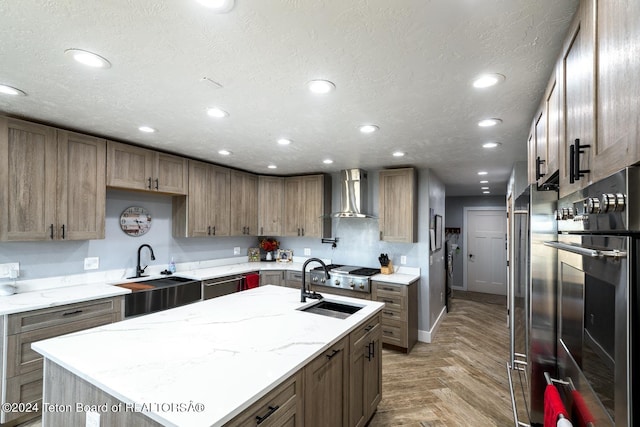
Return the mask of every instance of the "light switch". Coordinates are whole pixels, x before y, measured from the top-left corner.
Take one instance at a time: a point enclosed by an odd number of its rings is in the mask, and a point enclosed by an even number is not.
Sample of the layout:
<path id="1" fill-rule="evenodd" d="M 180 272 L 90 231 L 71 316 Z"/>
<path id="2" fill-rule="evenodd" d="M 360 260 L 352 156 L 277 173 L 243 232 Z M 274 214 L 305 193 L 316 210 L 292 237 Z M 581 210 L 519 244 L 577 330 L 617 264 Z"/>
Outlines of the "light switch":
<path id="1" fill-rule="evenodd" d="M 233 252 L 234 255 L 240 255 L 240 252 L 241 248 L 239 247 L 234 247 Z"/>
<path id="2" fill-rule="evenodd" d="M 0 264 L 0 278 L 10 278 L 14 279 L 18 277 L 19 277 L 19 264 L 20 263 L 17 262 L 13 263 L 8 263 Z"/>
<path id="3" fill-rule="evenodd" d="M 94 270 L 99 268 L 99 257 L 88 257 L 84 259 L 84 270 Z"/>
<path id="4" fill-rule="evenodd" d="M 306 256 L 310 256 L 311 254 L 311 249 L 309 248 L 304 248 L 304 255 Z"/>
<path id="5" fill-rule="evenodd" d="M 402 255 L 400 259 L 400 263 L 403 265 L 405 265 L 407 260 L 406 257 L 407 256 Z"/>

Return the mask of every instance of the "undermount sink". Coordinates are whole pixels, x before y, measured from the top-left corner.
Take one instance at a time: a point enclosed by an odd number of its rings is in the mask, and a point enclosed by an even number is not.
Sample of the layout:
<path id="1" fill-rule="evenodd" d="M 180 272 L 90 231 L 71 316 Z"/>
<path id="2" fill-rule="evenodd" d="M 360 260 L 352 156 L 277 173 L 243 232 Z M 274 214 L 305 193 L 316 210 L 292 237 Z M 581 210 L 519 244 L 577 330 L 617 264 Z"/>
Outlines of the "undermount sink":
<path id="1" fill-rule="evenodd" d="M 363 306 L 352 305 L 328 300 L 323 300 L 313 305 L 298 310 L 335 318 L 344 319 L 363 308 Z"/>
<path id="2" fill-rule="evenodd" d="M 164 287 L 177 285 L 183 283 L 192 282 L 195 280 L 191 279 L 177 276 L 173 276 L 169 277 L 166 277 L 144 280 L 134 282 L 130 282 L 119 284 L 117 286 L 129 289 L 136 291 L 152 289 L 158 287 Z"/>

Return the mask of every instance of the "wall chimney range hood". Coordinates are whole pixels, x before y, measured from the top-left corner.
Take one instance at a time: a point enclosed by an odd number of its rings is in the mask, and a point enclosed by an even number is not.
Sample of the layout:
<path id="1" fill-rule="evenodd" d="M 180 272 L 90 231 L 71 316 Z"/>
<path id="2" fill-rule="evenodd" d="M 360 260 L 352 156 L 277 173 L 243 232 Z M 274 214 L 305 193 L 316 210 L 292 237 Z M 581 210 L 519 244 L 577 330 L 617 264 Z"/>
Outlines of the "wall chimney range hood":
<path id="1" fill-rule="evenodd" d="M 375 218 L 363 212 L 367 206 L 368 176 L 367 171 L 360 169 L 348 169 L 340 171 L 341 199 L 340 211 L 332 213 L 330 217 L 339 218 Z"/>

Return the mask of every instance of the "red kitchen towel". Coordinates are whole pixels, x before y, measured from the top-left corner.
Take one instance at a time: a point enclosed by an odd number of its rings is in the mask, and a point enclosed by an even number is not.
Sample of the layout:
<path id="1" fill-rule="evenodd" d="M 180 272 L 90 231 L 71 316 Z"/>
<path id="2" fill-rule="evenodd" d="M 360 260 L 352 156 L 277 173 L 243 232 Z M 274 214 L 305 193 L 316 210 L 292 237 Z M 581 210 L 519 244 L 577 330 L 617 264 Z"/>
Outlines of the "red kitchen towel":
<path id="1" fill-rule="evenodd" d="M 245 284 L 245 289 L 250 289 L 255 288 L 259 286 L 259 278 L 260 278 L 259 274 L 250 274 L 245 277 L 246 285 Z"/>
<path id="2" fill-rule="evenodd" d="M 572 418 L 575 422 L 578 427 L 587 427 L 587 424 L 590 423 L 595 424 L 595 421 L 586 404 L 583 397 L 580 392 L 576 390 L 572 390 L 573 403 L 572 404 Z"/>
<path id="3" fill-rule="evenodd" d="M 565 408 L 557 389 L 554 384 L 548 384 L 545 390 L 544 397 L 544 427 L 557 427 L 558 416 L 562 414 L 566 418 L 568 418 L 568 414 Z"/>

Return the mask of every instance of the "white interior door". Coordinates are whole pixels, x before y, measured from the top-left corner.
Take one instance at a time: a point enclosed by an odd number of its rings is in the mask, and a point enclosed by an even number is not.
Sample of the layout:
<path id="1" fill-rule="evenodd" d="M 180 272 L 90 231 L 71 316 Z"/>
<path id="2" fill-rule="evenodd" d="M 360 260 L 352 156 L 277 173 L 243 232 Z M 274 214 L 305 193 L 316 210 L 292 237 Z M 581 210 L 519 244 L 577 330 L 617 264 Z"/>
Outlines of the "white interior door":
<path id="1" fill-rule="evenodd" d="M 506 262 L 507 258 L 506 239 L 506 212 L 502 210 L 468 210 L 466 220 L 467 225 L 465 239 L 467 243 L 466 260 L 466 278 L 468 291 L 480 292 L 493 294 L 506 295 Z"/>

